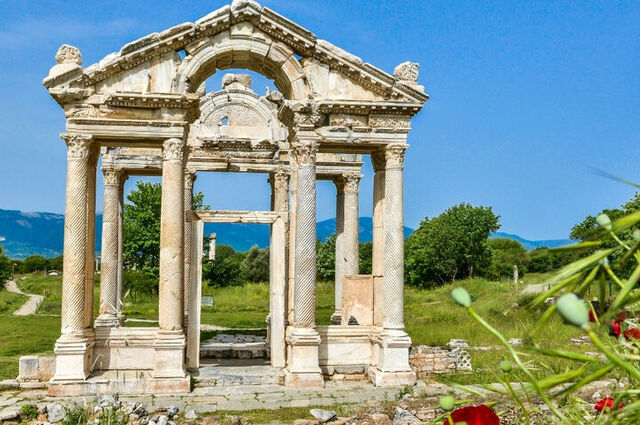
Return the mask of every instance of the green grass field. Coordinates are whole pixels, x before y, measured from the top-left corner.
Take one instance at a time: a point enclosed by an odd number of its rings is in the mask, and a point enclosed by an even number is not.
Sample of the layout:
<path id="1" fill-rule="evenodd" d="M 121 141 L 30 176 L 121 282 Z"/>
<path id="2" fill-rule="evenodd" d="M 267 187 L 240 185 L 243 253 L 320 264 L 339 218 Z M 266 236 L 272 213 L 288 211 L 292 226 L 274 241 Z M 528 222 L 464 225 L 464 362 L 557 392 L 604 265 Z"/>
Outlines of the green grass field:
<path id="1" fill-rule="evenodd" d="M 521 348 L 527 360 L 541 357 L 530 352 L 532 338 L 548 348 L 566 347 L 570 338 L 580 332 L 555 318 L 539 329 L 534 325 L 542 312 L 529 310 L 525 305 L 532 297 L 522 297 L 510 282 L 492 282 L 481 279 L 469 279 L 433 289 L 405 288 L 405 326 L 415 345 L 445 345 L 451 338 L 464 339 L 472 346 L 497 346 L 499 341 L 473 320 L 463 308 L 454 305 L 449 294 L 455 286 L 464 286 L 475 297 L 474 306 L 477 312 L 508 338 L 525 338 L 525 346 Z M 24 280 L 17 280 L 21 289 L 28 293 L 44 294 L 46 298 L 35 316 L 19 318 L 10 315 L 25 298 L 0 289 L 0 320 L 4 319 L 0 325 L 0 378 L 15 377 L 17 373 L 17 360 L 20 355 L 50 353 L 59 334 L 60 319 L 56 315 L 60 313 L 61 278 L 30 275 Z M 269 302 L 268 284 L 248 284 L 243 286 L 222 288 L 203 287 L 203 295 L 214 296 L 214 307 L 203 307 L 201 323 L 236 328 L 264 328 Z M 494 373 L 505 351 L 473 351 L 474 373 L 444 376 L 437 379 L 449 382 L 467 383 L 478 382 L 495 382 L 498 376 Z M 138 297 L 136 304 L 125 298 L 124 312 L 128 318 L 157 319 L 158 299 L 154 296 Z M 328 324 L 333 308 L 333 284 L 319 282 L 317 292 L 317 324 Z M 567 365 L 562 360 L 546 359 L 550 370 L 561 370 Z M 546 276 L 531 276 L 530 281 L 537 283 L 543 282 Z M 133 322 L 128 326 L 156 326 L 152 323 Z M 95 297 L 98 306 L 99 290 L 96 286 Z M 202 338 L 212 337 L 208 332 Z"/>

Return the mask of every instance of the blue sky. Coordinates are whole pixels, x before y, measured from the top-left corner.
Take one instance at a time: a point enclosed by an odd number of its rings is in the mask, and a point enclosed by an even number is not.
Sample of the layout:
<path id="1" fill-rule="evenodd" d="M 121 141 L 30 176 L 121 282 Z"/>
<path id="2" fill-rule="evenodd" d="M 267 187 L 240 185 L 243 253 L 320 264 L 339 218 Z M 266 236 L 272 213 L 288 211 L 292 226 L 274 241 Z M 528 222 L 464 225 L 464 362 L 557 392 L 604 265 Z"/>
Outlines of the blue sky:
<path id="1" fill-rule="evenodd" d="M 413 122 L 406 162 L 405 184 L 406 224 L 415 228 L 425 216 L 433 216 L 462 201 L 492 207 L 501 217 L 502 230 L 532 239 L 565 238 L 573 225 L 589 213 L 616 206 L 632 196 L 632 188 L 600 177 L 589 170 L 592 166 L 639 182 L 640 144 L 640 2 L 594 1 L 590 2 L 436 1 L 306 1 L 262 0 L 264 4 L 329 41 L 390 73 L 397 64 L 409 60 L 421 63 L 419 81 L 432 97 Z M 1 1 L 0 8 L 0 209 L 64 212 L 65 146 L 57 135 L 64 130 L 64 115 L 40 83 L 54 62 L 55 50 L 64 42 L 81 48 L 85 67 L 140 36 L 187 21 L 193 21 L 226 3 L 222 1 Z M 265 175 L 214 175 L 200 175 L 195 185 L 215 209 L 267 209 L 270 201 Z M 318 219 L 334 217 L 335 202 L 332 184 L 319 182 Z M 361 216 L 371 215 L 371 166 L 366 166 L 362 185 Z M 219 89 L 220 71 L 208 81 L 209 89 Z M 268 81 L 254 80 L 254 89 L 262 94 Z"/>

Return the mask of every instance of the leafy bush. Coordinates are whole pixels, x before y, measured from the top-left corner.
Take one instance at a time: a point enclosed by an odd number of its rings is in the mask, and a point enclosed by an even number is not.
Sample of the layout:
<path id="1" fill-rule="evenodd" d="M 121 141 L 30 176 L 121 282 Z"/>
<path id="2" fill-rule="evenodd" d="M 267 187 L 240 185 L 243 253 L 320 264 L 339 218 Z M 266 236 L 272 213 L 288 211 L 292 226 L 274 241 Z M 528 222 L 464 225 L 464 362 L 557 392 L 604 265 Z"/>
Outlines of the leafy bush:
<path id="1" fill-rule="evenodd" d="M 488 239 L 487 245 L 491 254 L 490 262 L 488 266 L 480 271 L 480 274 L 491 280 L 510 279 L 513 275 L 514 269 L 514 265 L 518 267 L 519 276 L 523 276 L 527 272 L 528 259 L 527 250 L 517 241 L 505 238 Z"/>
<path id="2" fill-rule="evenodd" d="M 26 405 L 22 405 L 20 415 L 22 420 L 35 420 L 38 414 L 38 407 L 32 404 L 24 404 Z"/>
<path id="3" fill-rule="evenodd" d="M 123 289 L 124 293 L 123 296 L 129 295 L 134 303 L 136 302 L 139 295 L 148 294 L 157 294 L 159 283 L 157 278 L 151 274 L 136 270 L 124 270 L 122 278 Z"/>

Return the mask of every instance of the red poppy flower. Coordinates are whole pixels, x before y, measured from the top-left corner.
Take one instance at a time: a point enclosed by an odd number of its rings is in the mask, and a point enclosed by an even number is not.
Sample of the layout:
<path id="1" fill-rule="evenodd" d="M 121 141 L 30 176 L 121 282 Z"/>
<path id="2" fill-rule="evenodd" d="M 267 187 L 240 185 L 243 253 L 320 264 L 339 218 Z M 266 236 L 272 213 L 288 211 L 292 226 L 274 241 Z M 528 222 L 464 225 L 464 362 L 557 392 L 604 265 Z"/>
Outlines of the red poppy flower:
<path id="1" fill-rule="evenodd" d="M 468 425 L 500 425 L 500 419 L 493 410 L 485 405 L 480 405 L 478 406 L 467 406 L 453 411 L 451 415 L 454 423 L 464 422 Z M 450 425 L 448 417 L 443 423 L 443 425 Z"/>
<path id="2" fill-rule="evenodd" d="M 589 320 L 590 322 L 594 322 L 596 321 L 597 313 L 595 313 L 595 315 L 593 310 L 589 310 Z"/>
<path id="3" fill-rule="evenodd" d="M 628 340 L 633 339 L 640 339 L 640 329 L 633 327 L 632 327 L 623 332 L 624 337 Z"/>
<path id="4" fill-rule="evenodd" d="M 614 405 L 614 399 L 610 397 L 606 397 L 594 405 L 594 409 L 599 412 L 601 412 L 606 409 L 606 410 L 610 410 L 613 409 Z M 617 408 L 619 409 L 623 407 L 623 403 L 621 402 L 620 401 Z"/>
<path id="5" fill-rule="evenodd" d="M 617 337 L 619 337 L 621 333 L 621 326 L 620 321 L 615 320 L 613 321 L 612 321 L 610 329 L 610 335 Z"/>

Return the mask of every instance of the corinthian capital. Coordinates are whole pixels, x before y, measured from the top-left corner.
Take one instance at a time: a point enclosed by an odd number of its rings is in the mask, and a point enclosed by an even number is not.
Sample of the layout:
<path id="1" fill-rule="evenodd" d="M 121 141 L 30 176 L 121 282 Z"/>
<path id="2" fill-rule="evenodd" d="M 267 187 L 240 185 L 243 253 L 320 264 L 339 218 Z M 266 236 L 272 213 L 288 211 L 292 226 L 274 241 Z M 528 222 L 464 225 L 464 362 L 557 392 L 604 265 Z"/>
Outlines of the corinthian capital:
<path id="1" fill-rule="evenodd" d="M 273 175 L 273 186 L 275 190 L 288 190 L 289 182 L 289 175 L 285 172 L 281 170 L 280 170 Z"/>
<path id="2" fill-rule="evenodd" d="M 121 169 L 111 168 L 106 168 L 102 170 L 103 172 L 103 179 L 104 185 L 115 186 L 119 186 L 121 182 L 123 176 L 123 172 Z"/>
<path id="3" fill-rule="evenodd" d="M 197 177 L 195 172 L 191 171 L 185 171 L 184 178 L 184 182 L 185 188 L 189 190 L 193 189 L 194 183 Z"/>
<path id="4" fill-rule="evenodd" d="M 316 161 L 317 146 L 314 142 L 310 142 L 302 143 L 298 142 L 293 145 L 292 149 L 296 158 L 297 165 L 302 165 L 309 164 L 313 165 Z"/>
<path id="5" fill-rule="evenodd" d="M 343 174 L 342 179 L 344 183 L 344 192 L 358 193 L 359 189 L 359 183 L 362 177 L 361 173 L 353 172 Z"/>
<path id="6" fill-rule="evenodd" d="M 61 137 L 65 142 L 67 146 L 67 157 L 70 158 L 86 159 L 90 158 L 92 143 L 93 145 L 92 136 L 88 135 L 76 134 L 62 133 Z"/>
<path id="7" fill-rule="evenodd" d="M 175 138 L 171 138 L 164 141 L 163 146 L 163 160 L 182 160 L 183 156 L 184 143 L 181 139 Z"/>
<path id="8" fill-rule="evenodd" d="M 408 144 L 398 143 L 393 143 L 388 145 L 387 146 L 385 152 L 386 167 L 389 168 L 402 167 L 404 160 L 405 152 L 408 147 Z"/>
<path id="9" fill-rule="evenodd" d="M 386 163 L 385 157 L 385 153 L 380 151 L 376 151 L 371 154 L 371 160 L 373 168 L 375 172 L 384 171 Z"/>

